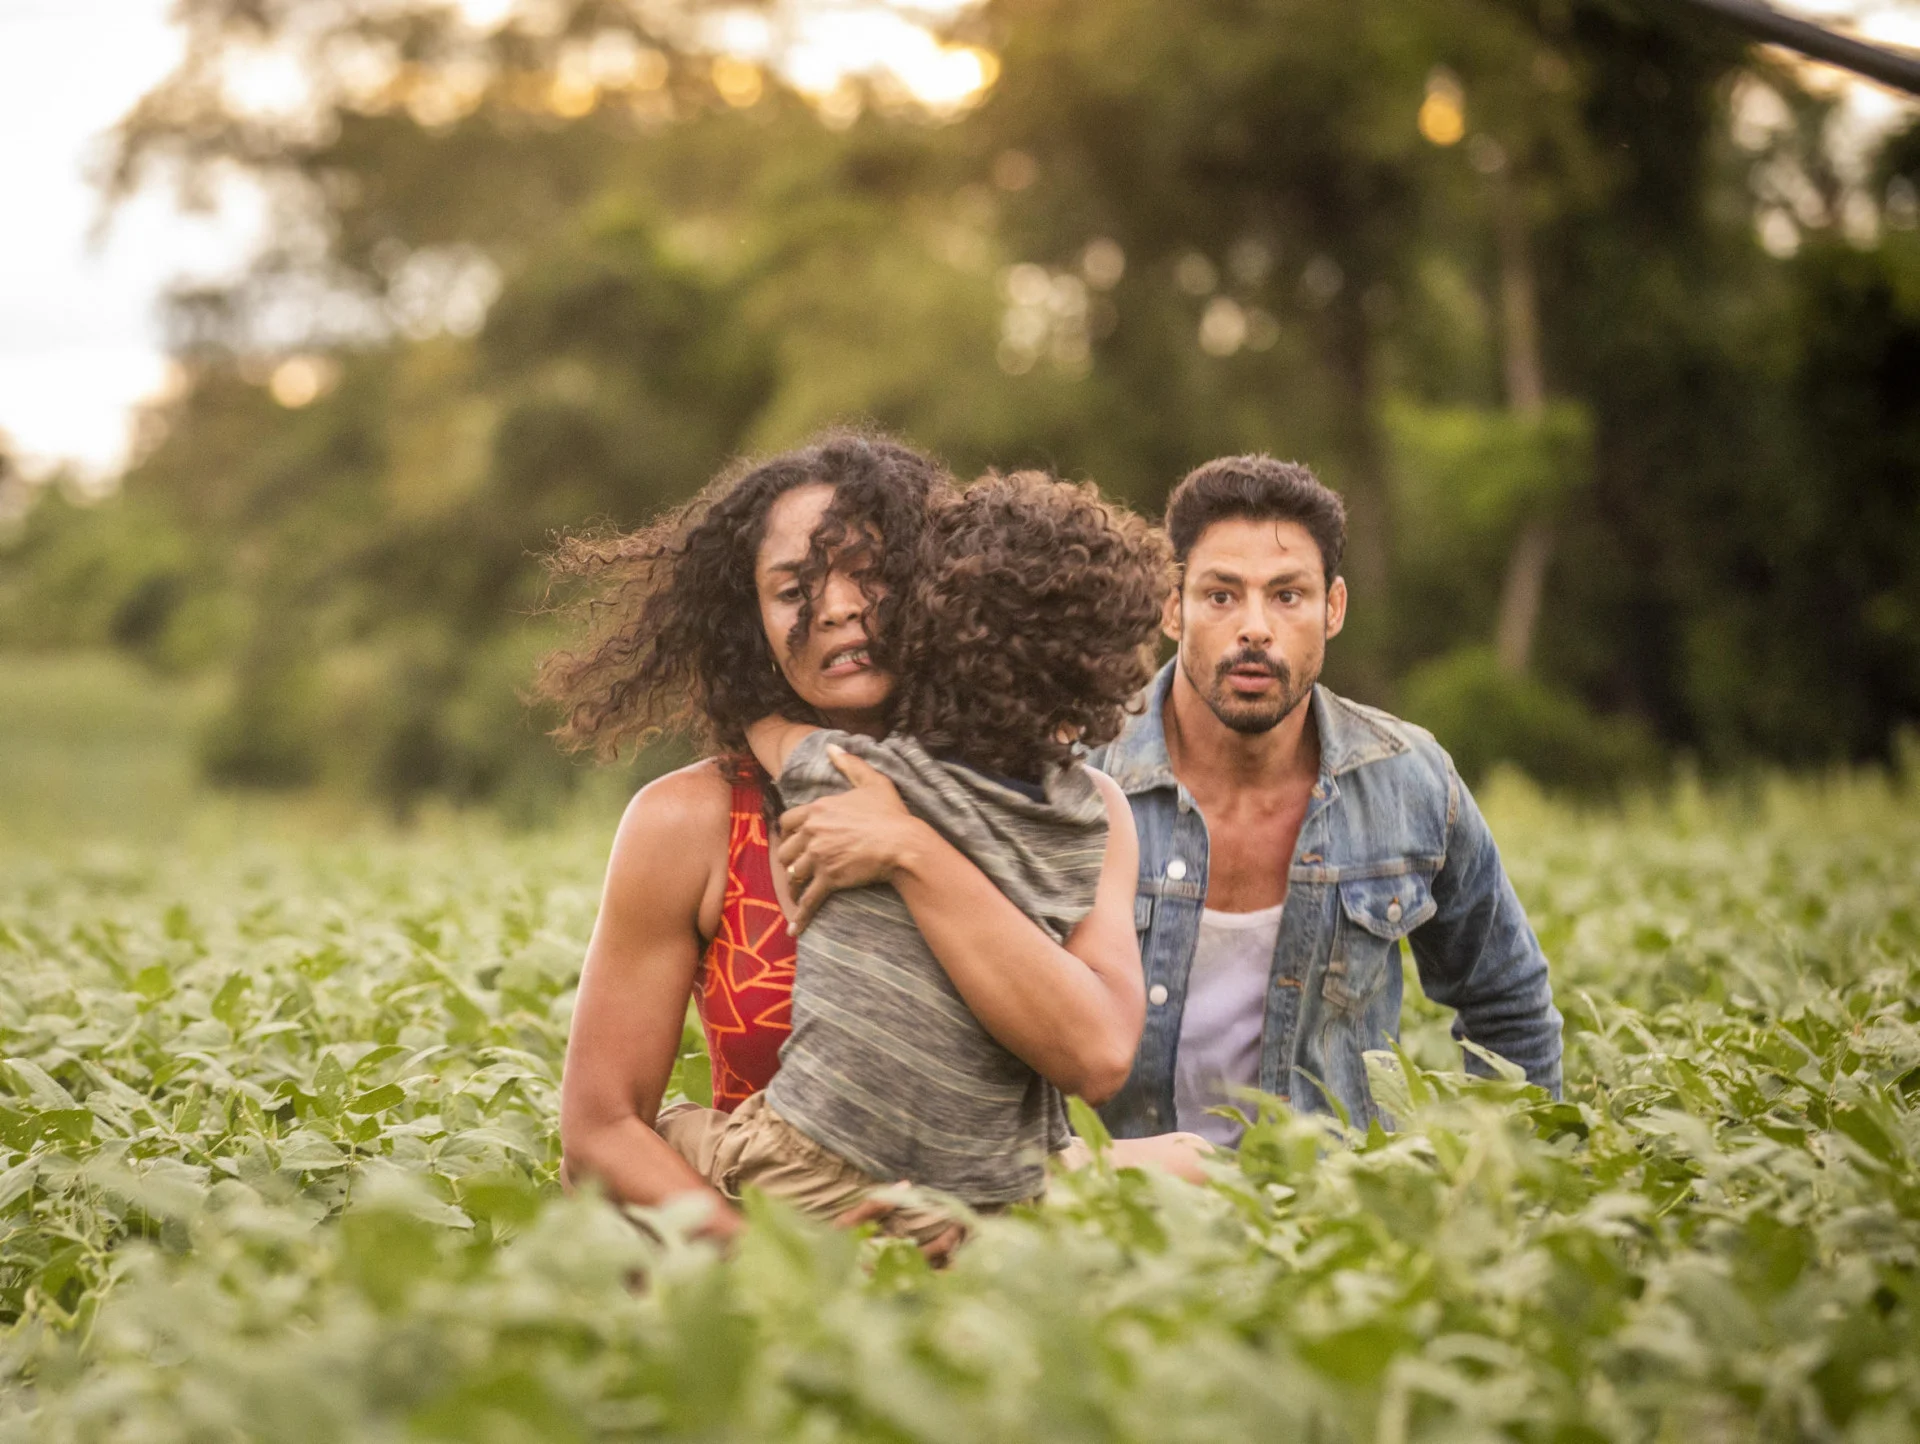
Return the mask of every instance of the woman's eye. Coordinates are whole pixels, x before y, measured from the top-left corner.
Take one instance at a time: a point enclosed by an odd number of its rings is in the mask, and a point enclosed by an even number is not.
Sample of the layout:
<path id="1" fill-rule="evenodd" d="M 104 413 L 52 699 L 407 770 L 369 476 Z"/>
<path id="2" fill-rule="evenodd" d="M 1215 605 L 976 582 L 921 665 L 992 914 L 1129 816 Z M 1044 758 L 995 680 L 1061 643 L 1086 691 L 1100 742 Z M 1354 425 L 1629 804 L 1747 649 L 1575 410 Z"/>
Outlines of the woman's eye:
<path id="1" fill-rule="evenodd" d="M 775 600 L 784 604 L 797 604 L 801 598 L 801 590 L 795 586 L 782 589 L 776 593 Z"/>

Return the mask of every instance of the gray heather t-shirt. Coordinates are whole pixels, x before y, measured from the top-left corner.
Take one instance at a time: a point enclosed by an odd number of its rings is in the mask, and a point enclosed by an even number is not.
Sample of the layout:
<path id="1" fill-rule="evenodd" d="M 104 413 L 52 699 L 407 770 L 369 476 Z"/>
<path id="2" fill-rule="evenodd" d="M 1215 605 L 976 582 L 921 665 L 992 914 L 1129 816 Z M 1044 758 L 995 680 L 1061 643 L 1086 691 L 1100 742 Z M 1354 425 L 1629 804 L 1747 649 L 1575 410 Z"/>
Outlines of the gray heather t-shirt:
<path id="1" fill-rule="evenodd" d="M 980 1206 L 1032 1198 L 1044 1190 L 1044 1158 L 1069 1142 L 1064 1106 L 1057 1089 L 991 1037 L 964 1003 L 892 886 L 873 885 L 832 895 L 798 941 L 790 1036 L 766 1096 L 776 1112 L 802 1132 L 881 1181 L 908 1180 Z M 1087 769 L 1076 763 L 1047 776 L 1043 802 L 957 763 L 935 760 L 910 738 L 870 739 L 822 729 L 793 751 L 778 781 L 784 803 L 795 807 L 848 788 L 825 752 L 831 742 L 860 757 L 893 782 L 908 807 L 969 858 L 1020 910 L 1059 942 L 1092 910 L 1105 851 L 1108 824 L 1103 800 Z"/>

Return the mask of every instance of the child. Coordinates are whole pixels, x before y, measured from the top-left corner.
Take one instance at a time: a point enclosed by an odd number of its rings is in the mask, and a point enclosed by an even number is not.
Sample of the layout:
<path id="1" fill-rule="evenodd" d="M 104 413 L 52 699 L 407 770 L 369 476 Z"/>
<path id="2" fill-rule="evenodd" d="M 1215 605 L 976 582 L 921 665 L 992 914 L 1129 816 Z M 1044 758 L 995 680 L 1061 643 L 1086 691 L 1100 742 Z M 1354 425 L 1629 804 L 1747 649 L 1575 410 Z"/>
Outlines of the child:
<path id="1" fill-rule="evenodd" d="M 1165 544 L 1138 519 L 1101 501 L 1094 490 L 1024 473 L 984 478 L 934 515 L 911 592 L 897 608 L 892 641 L 899 660 L 892 735 L 880 741 L 771 717 L 750 728 L 749 741 L 790 807 L 847 787 L 828 753 L 834 745 L 862 758 L 893 782 L 908 807 L 942 834 L 1057 943 L 1092 909 L 1107 842 L 1106 803 L 1075 750 L 1116 736 L 1126 703 L 1151 676 L 1148 652 L 1167 583 Z M 892 887 L 876 884 L 831 896 L 798 941 L 791 1033 L 772 1084 L 729 1116 L 684 1105 L 662 1112 L 658 1130 L 726 1195 L 752 1185 L 820 1216 L 836 1216 L 879 1187 L 902 1179 L 989 1211 L 1042 1195 L 1046 1159 L 1071 1141 L 1058 1091 L 989 1035 L 962 1000 Z M 889 1224 L 924 1243 L 953 1223 L 932 1207 L 898 1212 Z"/>

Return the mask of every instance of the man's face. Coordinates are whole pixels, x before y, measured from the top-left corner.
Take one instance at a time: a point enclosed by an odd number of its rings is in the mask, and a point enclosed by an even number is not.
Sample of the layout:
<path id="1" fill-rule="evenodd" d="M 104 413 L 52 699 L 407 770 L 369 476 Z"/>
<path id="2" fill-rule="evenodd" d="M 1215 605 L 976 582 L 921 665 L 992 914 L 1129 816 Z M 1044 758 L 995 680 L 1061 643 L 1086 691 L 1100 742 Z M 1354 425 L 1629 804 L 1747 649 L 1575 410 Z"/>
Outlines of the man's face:
<path id="1" fill-rule="evenodd" d="M 1347 594 L 1343 578 L 1326 585 L 1322 555 L 1307 529 L 1296 522 L 1237 518 L 1210 524 L 1194 544 L 1163 618 L 1163 630 L 1178 643 L 1180 668 L 1187 681 L 1226 727 L 1246 735 L 1270 731 L 1306 699 L 1322 671 L 1327 640 L 1341 631 Z"/>

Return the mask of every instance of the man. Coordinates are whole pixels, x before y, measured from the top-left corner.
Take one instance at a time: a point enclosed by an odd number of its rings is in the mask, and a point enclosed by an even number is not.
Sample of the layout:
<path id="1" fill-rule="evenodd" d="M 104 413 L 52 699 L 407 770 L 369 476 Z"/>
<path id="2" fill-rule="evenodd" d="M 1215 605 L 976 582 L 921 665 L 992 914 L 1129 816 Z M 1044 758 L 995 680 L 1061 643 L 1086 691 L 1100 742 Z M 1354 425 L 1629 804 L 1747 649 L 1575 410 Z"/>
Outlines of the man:
<path id="1" fill-rule="evenodd" d="M 1338 571 L 1345 540 L 1344 505 L 1304 467 L 1253 455 L 1213 461 L 1190 474 L 1173 493 L 1165 519 L 1179 571 L 1162 623 L 1179 652 L 1149 687 L 1146 711 L 1094 759 L 1128 794 L 1139 832 L 1140 874 L 1135 913 L 1150 1006 L 1131 1077 L 1101 1113 L 1117 1137 L 1136 1137 L 1181 1129 L 1233 1147 L 1243 1125 L 1206 1110 L 1236 1103 L 1235 1089 L 1254 1086 L 1306 1110 L 1341 1111 L 1362 1128 L 1376 1116 L 1362 1057 L 1397 1036 L 1402 995 L 1400 940 L 1409 942 L 1424 992 L 1457 1012 L 1454 1033 L 1523 1067 L 1530 1081 L 1559 1092 L 1562 1022 L 1552 1003 L 1546 961 L 1504 872 L 1491 834 L 1446 753 L 1426 731 L 1317 686 L 1328 641 L 1342 630 L 1348 591 Z"/>

